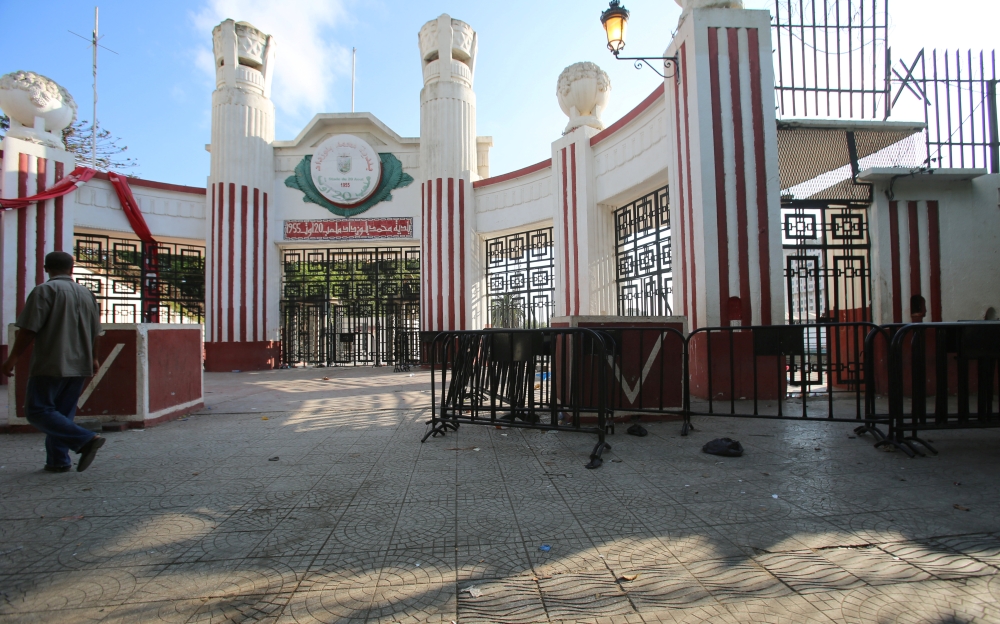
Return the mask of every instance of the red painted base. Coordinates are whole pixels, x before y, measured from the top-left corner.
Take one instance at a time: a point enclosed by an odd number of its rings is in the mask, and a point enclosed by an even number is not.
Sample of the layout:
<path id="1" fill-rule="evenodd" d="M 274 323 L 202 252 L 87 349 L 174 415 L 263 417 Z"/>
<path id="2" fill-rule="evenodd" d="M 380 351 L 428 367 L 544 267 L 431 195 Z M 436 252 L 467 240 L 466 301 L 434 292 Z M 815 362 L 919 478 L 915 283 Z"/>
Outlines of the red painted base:
<path id="1" fill-rule="evenodd" d="M 152 419 L 144 421 L 113 421 L 102 424 L 102 432 L 120 432 L 130 429 L 142 429 L 155 426 L 181 418 L 204 408 L 204 403 L 200 402 L 194 405 L 176 410 Z M 0 434 L 27 433 L 40 433 L 35 427 L 29 424 L 19 424 L 0 427 Z"/>
<path id="2" fill-rule="evenodd" d="M 267 370 L 280 367 L 280 342 L 274 341 L 260 341 L 258 342 L 224 342 L 212 343 L 206 342 L 204 346 L 206 355 L 205 370 L 209 372 L 231 372 L 237 370 L 244 371 Z"/>

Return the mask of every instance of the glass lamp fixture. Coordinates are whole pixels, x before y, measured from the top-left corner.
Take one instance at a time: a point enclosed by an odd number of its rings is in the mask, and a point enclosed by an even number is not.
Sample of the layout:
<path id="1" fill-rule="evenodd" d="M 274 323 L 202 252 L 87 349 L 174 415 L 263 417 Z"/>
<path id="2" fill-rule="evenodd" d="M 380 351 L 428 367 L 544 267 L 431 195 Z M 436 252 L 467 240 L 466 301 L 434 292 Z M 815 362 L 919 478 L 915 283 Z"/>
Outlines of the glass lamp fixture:
<path id="1" fill-rule="evenodd" d="M 611 52 L 617 56 L 625 46 L 625 38 L 627 25 L 630 13 L 625 7 L 620 5 L 620 0 L 611 0 L 609 4 L 609 8 L 602 12 L 601 17 L 601 21 L 607 35 L 608 47 Z"/>
<path id="2" fill-rule="evenodd" d="M 608 9 L 603 11 L 600 18 L 607 37 L 607 46 L 617 60 L 626 60 L 633 61 L 636 68 L 640 70 L 644 64 L 662 77 L 668 77 L 649 61 L 662 61 L 664 70 L 673 69 L 671 77 L 678 78 L 677 65 L 677 57 L 621 57 L 620 53 L 624 49 L 627 25 L 631 13 L 620 4 L 621 0 L 610 0 Z"/>

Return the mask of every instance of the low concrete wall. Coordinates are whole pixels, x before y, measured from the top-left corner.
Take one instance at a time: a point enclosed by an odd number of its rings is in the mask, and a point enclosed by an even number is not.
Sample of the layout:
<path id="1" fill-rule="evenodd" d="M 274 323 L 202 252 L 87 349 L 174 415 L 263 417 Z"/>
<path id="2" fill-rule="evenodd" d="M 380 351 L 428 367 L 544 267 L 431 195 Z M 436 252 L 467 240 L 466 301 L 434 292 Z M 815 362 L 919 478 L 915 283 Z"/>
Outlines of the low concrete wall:
<path id="1" fill-rule="evenodd" d="M 88 383 L 80 400 L 77 415 L 100 418 L 104 424 L 123 423 L 130 428 L 141 428 L 158 424 L 203 408 L 202 326 L 186 324 L 106 324 L 99 348 L 98 359 L 102 367 Z M 17 364 L 13 383 L 8 386 L 8 430 L 13 431 L 34 431 L 25 418 L 23 408 L 29 371 L 30 351 Z M 18 328 L 12 324 L 7 327 L 9 340 L 12 345 Z"/>

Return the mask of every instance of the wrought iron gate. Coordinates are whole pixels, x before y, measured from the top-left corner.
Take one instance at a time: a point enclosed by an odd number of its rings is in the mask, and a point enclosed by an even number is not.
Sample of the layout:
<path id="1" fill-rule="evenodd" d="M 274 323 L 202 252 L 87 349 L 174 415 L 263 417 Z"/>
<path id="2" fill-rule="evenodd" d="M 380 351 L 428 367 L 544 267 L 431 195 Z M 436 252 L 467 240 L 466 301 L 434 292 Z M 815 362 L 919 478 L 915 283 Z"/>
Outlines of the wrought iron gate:
<path id="1" fill-rule="evenodd" d="M 495 328 L 547 328 L 554 309 L 554 273 L 553 228 L 549 227 L 507 235 L 486 240 L 487 303 L 489 312 L 489 324 Z"/>
<path id="2" fill-rule="evenodd" d="M 671 316 L 672 265 L 668 187 L 663 187 L 615 211 L 617 283 L 618 289 L 618 315 L 623 316 Z"/>
<path id="3" fill-rule="evenodd" d="M 812 201 L 796 201 L 782 205 L 782 237 L 785 274 L 786 315 L 788 324 L 859 323 L 871 322 L 871 270 L 867 204 Z M 857 353 L 864 347 L 860 344 L 848 344 L 849 339 L 836 332 L 830 333 L 818 328 L 804 330 L 805 354 L 789 362 L 789 384 L 797 386 L 802 384 L 821 385 L 827 381 L 839 385 L 859 384 L 863 371 L 840 364 L 848 359 L 842 354 Z M 835 375 L 833 380 L 825 379 L 826 374 Z"/>
<path id="4" fill-rule="evenodd" d="M 419 298 L 420 266 L 419 247 L 398 247 L 394 248 L 356 248 L 288 249 L 283 250 L 282 295 L 281 301 L 283 360 L 286 364 L 359 365 L 410 364 L 419 360 Z"/>
<path id="5" fill-rule="evenodd" d="M 76 233 L 74 237 L 74 279 L 92 291 L 99 303 L 102 323 L 203 323 L 205 306 L 205 246 L 157 242 L 150 245 L 134 239 L 115 238 L 103 235 Z"/>

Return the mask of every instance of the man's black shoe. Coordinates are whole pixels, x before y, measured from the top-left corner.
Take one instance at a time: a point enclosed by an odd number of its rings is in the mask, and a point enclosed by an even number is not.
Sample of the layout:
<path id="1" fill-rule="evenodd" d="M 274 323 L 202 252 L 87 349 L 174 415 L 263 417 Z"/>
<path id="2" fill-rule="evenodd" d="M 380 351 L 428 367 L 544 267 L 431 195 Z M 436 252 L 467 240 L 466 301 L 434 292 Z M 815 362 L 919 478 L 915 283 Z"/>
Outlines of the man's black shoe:
<path id="1" fill-rule="evenodd" d="M 62 466 L 58 466 L 50 465 L 46 464 L 43 469 L 48 472 L 61 473 L 67 472 L 71 470 L 72 466 L 70 465 Z"/>
<path id="2" fill-rule="evenodd" d="M 106 441 L 102 436 L 95 436 L 79 450 L 80 458 L 77 467 L 77 472 L 82 472 L 87 469 L 95 457 L 98 450 L 103 446 Z"/>

